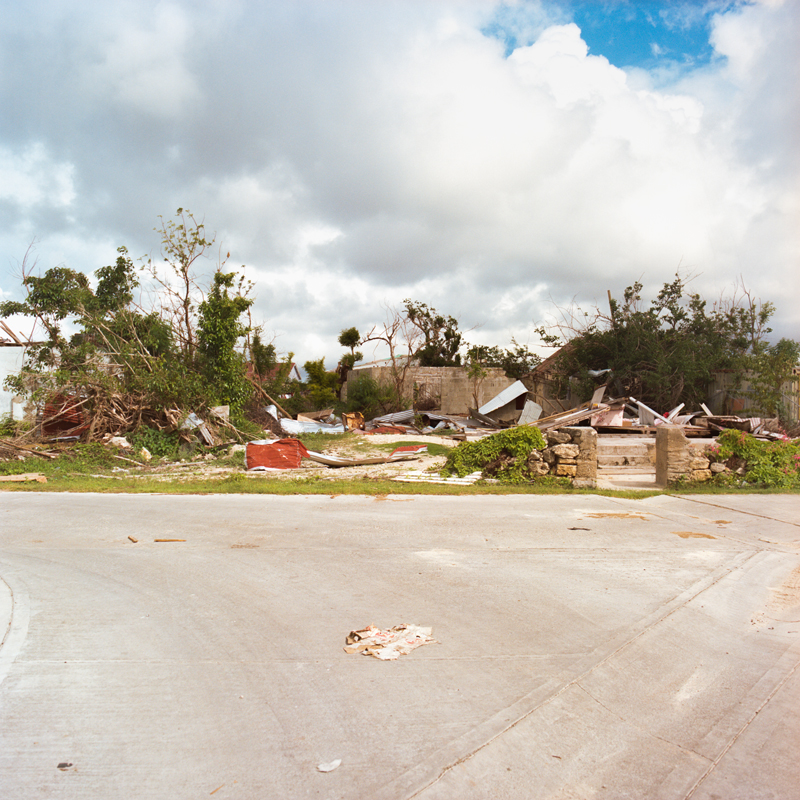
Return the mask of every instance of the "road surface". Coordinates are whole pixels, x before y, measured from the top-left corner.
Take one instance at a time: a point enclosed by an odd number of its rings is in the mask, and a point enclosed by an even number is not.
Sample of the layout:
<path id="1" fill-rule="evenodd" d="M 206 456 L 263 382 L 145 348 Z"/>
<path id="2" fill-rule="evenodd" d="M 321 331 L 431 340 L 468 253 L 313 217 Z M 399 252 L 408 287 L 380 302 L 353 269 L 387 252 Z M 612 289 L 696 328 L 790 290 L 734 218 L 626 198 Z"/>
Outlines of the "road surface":
<path id="1" fill-rule="evenodd" d="M 0 797 L 15 800 L 237 798 L 457 799 L 674 798 L 800 798 L 800 497 L 787 495 L 624 500 L 596 496 L 400 497 L 147 496 L 1 493 L 0 515 Z M 371 624 L 387 627 L 405 622 L 432 627 L 436 642 L 388 662 L 343 651 L 347 632 Z M 317 767 L 339 760 L 339 768 L 323 773 Z"/>

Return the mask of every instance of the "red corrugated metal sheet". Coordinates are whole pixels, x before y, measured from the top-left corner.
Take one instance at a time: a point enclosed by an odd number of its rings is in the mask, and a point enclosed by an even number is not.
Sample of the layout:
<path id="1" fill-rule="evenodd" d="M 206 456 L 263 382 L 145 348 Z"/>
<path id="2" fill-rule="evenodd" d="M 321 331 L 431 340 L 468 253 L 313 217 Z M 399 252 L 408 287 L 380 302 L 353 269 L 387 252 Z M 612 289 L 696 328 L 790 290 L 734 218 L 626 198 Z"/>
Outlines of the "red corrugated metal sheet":
<path id="1" fill-rule="evenodd" d="M 54 437 L 61 435 L 68 435 L 79 436 L 89 428 L 89 421 L 79 404 L 80 400 L 74 396 L 54 396 L 44 407 L 42 418 L 43 418 L 42 431 L 45 436 Z"/>
<path id="2" fill-rule="evenodd" d="M 308 456 L 308 452 L 303 444 L 299 440 L 288 438 L 269 443 L 255 442 L 247 442 L 245 455 L 246 469 L 251 470 L 259 467 L 270 469 L 295 469 L 300 467 L 302 458 Z"/>

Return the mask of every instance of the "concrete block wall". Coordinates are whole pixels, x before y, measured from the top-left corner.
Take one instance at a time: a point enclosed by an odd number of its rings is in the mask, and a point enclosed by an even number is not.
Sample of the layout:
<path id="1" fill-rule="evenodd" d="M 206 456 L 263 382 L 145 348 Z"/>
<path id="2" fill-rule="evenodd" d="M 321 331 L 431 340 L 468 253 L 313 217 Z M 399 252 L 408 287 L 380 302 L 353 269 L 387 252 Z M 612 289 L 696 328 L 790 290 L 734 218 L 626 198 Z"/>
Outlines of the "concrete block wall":
<path id="1" fill-rule="evenodd" d="M 710 469 L 710 461 L 702 453 L 696 452 L 680 427 L 671 425 L 662 425 L 656 429 L 656 484 L 663 488 L 681 479 L 698 482 L 708 480 L 714 475 Z"/>
<path id="2" fill-rule="evenodd" d="M 473 394 L 475 382 L 467 376 L 466 370 L 461 367 L 410 367 L 406 374 L 403 395 L 410 401 L 414 398 L 415 384 L 418 396 L 434 398 L 438 409 L 444 414 L 466 415 L 469 408 L 474 406 Z M 502 369 L 490 369 L 478 388 L 478 406 L 483 404 L 515 382 L 507 377 Z M 350 385 L 363 375 L 367 375 L 379 383 L 394 385 L 391 367 L 373 367 L 354 370 L 348 374 L 345 391 L 345 398 Z"/>

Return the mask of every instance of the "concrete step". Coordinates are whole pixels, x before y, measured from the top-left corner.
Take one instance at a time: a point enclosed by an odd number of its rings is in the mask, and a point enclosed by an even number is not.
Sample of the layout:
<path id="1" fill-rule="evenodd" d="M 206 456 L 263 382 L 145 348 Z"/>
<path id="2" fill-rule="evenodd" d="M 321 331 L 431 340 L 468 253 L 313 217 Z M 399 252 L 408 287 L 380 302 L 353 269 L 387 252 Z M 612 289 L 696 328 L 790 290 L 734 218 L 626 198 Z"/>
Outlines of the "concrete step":
<path id="1" fill-rule="evenodd" d="M 655 466 L 617 466 L 615 467 L 598 467 L 597 476 L 624 475 L 655 475 Z"/>
<path id="2" fill-rule="evenodd" d="M 630 453 L 598 454 L 597 460 L 598 468 L 635 467 L 635 466 L 646 467 L 653 467 L 654 464 L 650 455 L 646 452 L 642 453 Z"/>
<path id="3" fill-rule="evenodd" d="M 639 453 L 646 454 L 655 450 L 655 445 L 649 445 L 643 442 L 623 443 L 625 442 L 599 443 L 597 449 L 598 453 L 608 454 L 625 453 Z"/>
<path id="4" fill-rule="evenodd" d="M 597 481 L 597 488 L 604 489 L 639 490 L 654 490 L 658 488 L 655 482 L 655 471 L 645 474 L 630 473 L 620 474 L 598 474 Z"/>
<path id="5" fill-rule="evenodd" d="M 653 437 L 633 436 L 599 436 L 597 444 L 598 473 L 607 476 L 616 474 L 627 476 L 643 475 L 648 476 L 654 474 L 655 468 L 655 441 Z"/>

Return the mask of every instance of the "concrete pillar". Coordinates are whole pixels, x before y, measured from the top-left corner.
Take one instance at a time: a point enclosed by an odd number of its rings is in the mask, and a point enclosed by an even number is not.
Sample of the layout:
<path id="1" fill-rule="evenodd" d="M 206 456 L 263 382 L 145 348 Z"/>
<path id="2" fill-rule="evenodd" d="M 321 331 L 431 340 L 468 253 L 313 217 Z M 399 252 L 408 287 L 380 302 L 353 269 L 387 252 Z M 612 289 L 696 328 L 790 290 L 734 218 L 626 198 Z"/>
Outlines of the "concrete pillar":
<path id="1" fill-rule="evenodd" d="M 656 431 L 656 485 L 664 489 L 681 476 L 689 476 L 692 458 L 688 440 L 680 427 L 671 425 L 659 425 Z"/>

